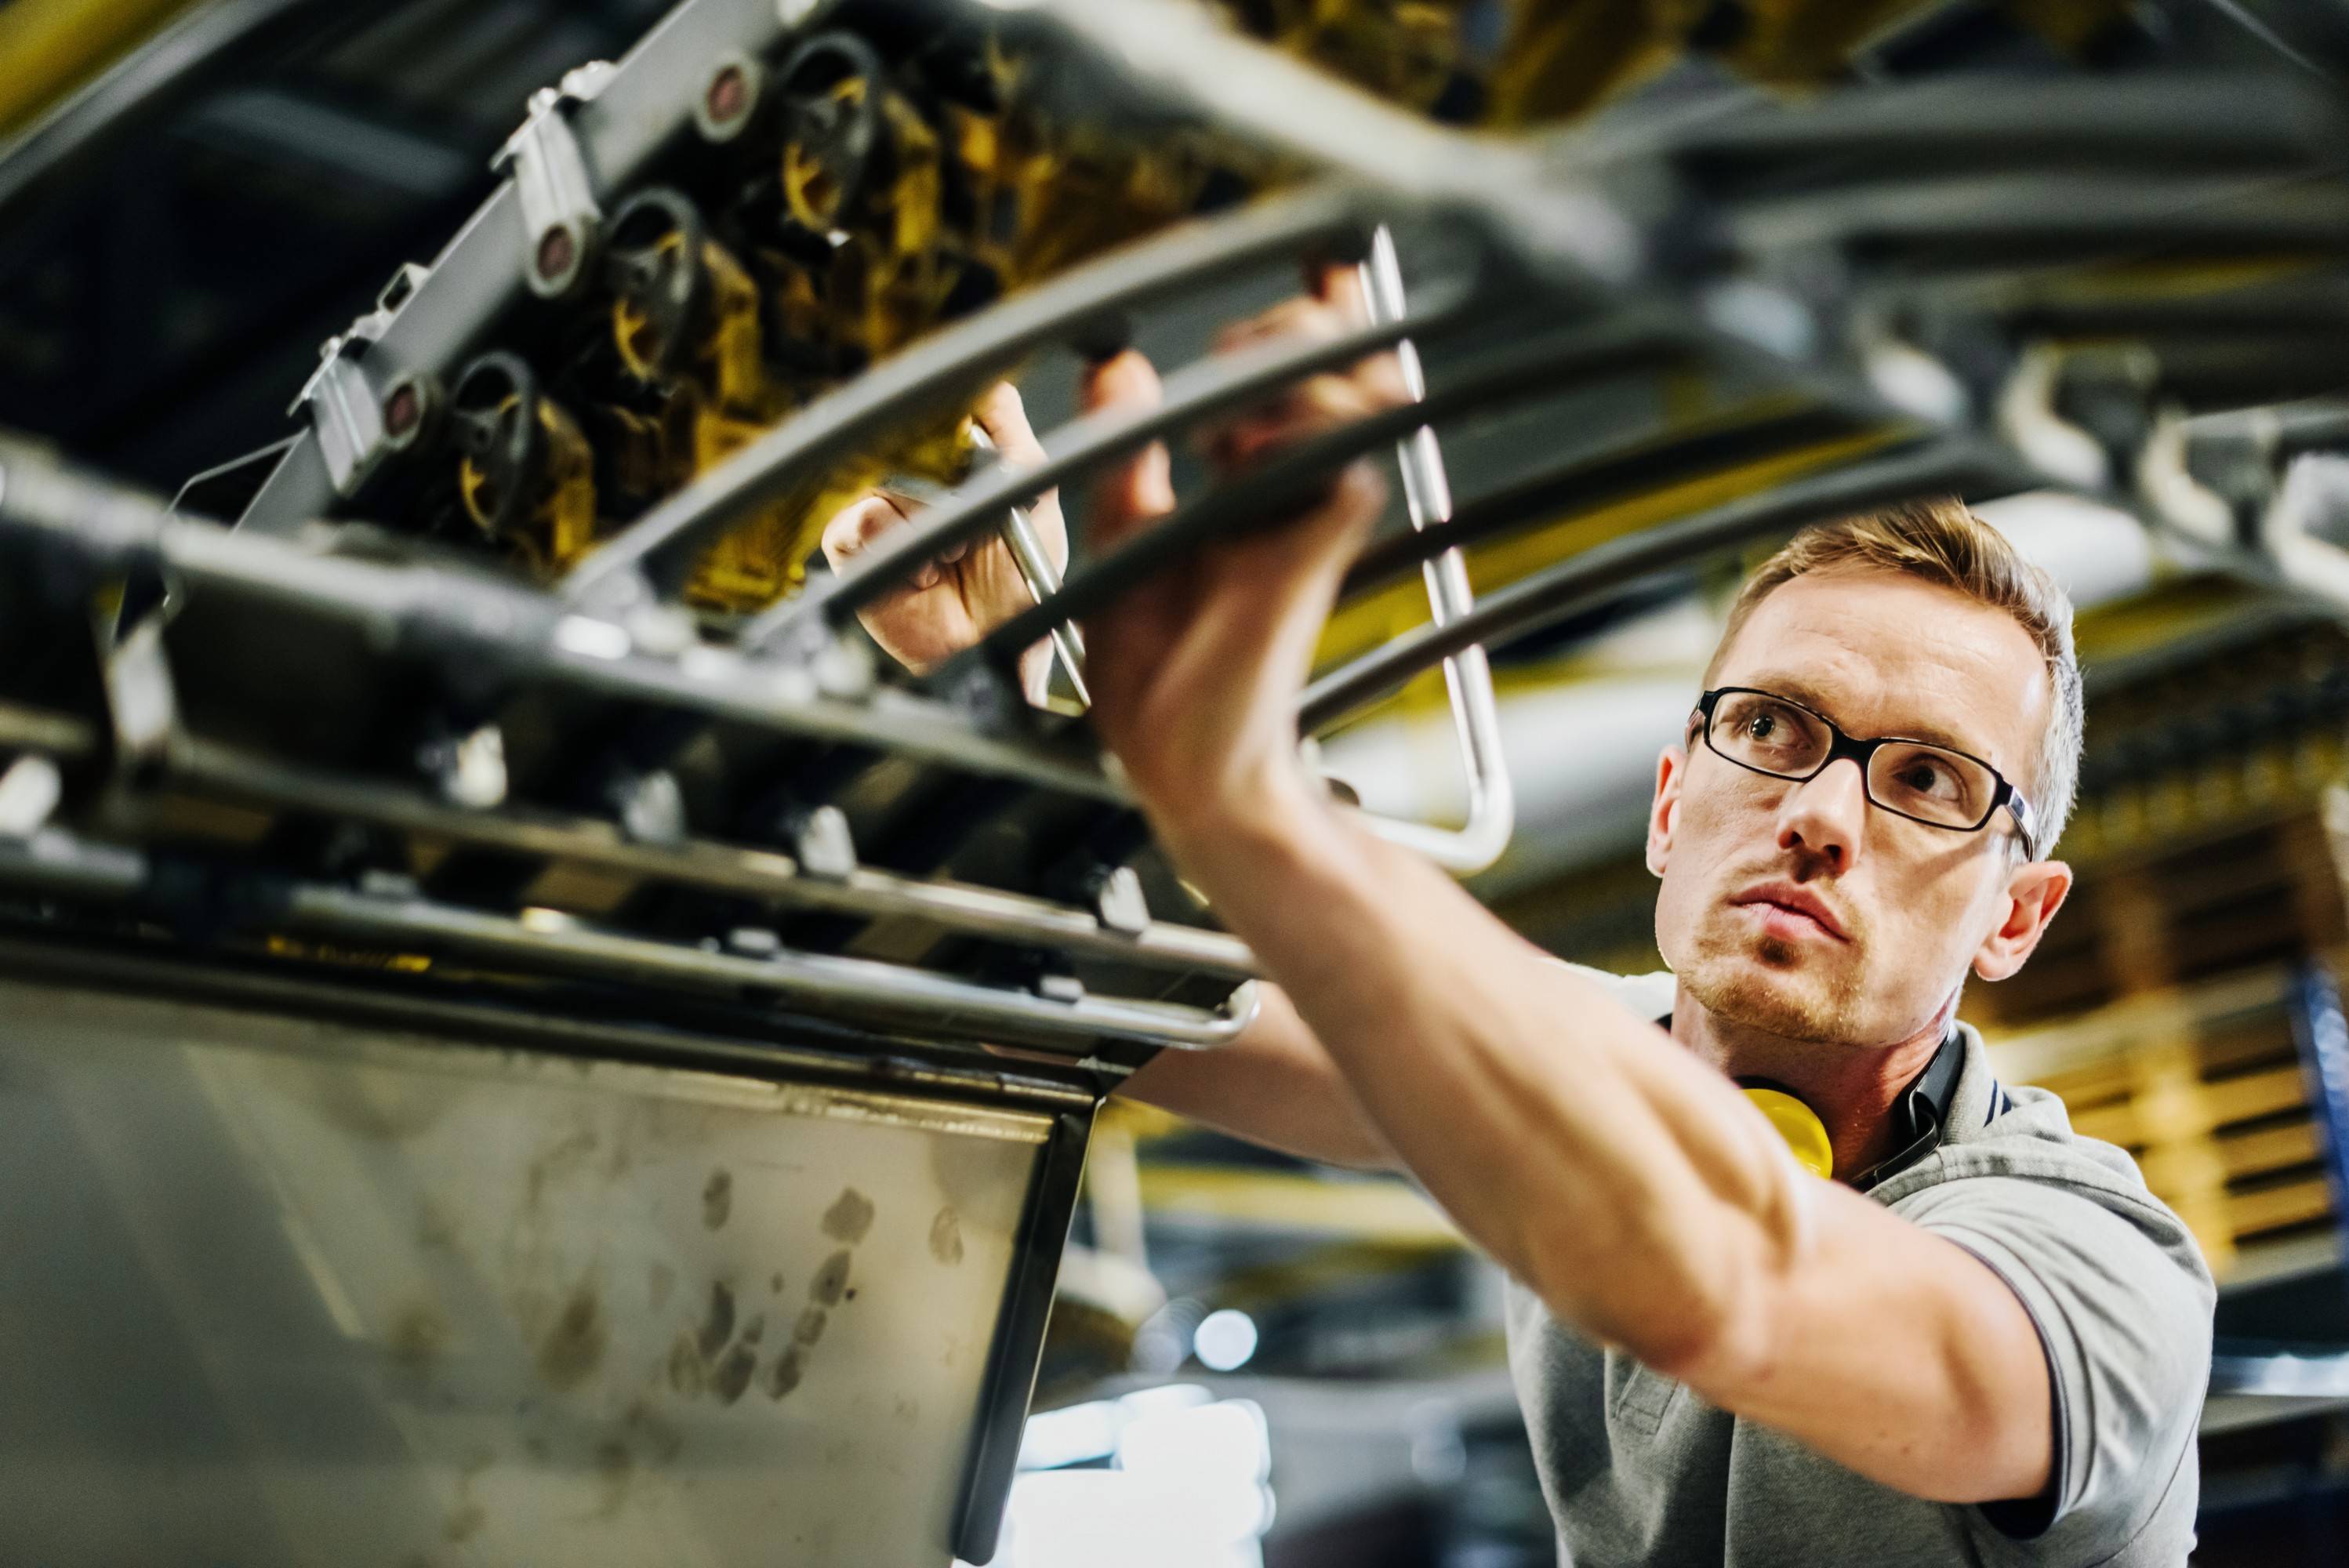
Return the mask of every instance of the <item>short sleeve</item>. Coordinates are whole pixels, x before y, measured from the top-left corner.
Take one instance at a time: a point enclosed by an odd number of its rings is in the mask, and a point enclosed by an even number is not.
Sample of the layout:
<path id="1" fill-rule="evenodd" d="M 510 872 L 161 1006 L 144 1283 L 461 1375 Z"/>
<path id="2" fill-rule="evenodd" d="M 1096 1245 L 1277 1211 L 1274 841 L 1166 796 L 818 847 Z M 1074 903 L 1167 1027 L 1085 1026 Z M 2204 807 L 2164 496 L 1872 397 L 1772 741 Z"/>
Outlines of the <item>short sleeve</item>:
<path id="1" fill-rule="evenodd" d="M 2093 1181 L 2071 1181 L 2051 1171 L 2048 1180 L 2004 1173 L 1960 1176 L 1918 1191 L 1893 1205 L 1905 1218 L 1966 1248 L 1998 1274 L 2023 1303 L 2038 1331 L 2051 1373 L 2054 1410 L 2054 1465 L 2051 1492 L 2035 1506 L 1994 1506 L 1981 1511 L 1984 1524 L 2005 1537 L 2076 1542 L 2083 1561 L 2095 1561 L 2128 1542 L 2161 1505 L 2193 1443 L 2209 1374 L 2214 1289 L 2195 1243 L 2178 1218 L 2153 1200 Z"/>

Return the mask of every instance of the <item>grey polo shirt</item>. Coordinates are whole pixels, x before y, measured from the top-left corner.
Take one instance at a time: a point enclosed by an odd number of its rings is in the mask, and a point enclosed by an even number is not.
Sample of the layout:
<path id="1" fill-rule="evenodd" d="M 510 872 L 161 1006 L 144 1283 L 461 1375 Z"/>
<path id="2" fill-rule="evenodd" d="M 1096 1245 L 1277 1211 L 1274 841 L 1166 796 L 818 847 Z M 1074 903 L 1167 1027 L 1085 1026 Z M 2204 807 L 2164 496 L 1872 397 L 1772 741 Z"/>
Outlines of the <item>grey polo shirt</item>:
<path id="1" fill-rule="evenodd" d="M 1968 1026 L 1946 1137 L 1938 1150 L 1870 1193 L 1896 1212 L 1976 1253 L 2009 1284 L 2033 1319 L 2054 1377 L 2055 1483 L 2048 1498 L 1988 1508 L 1926 1502 L 1865 1479 L 1776 1432 L 1709 1407 L 1687 1389 L 1561 1326 L 1530 1292 L 1511 1282 L 1507 1309 L 1511 1364 L 1565 1562 L 1588 1568 L 1633 1563 L 1874 1568 L 1915 1563 L 2147 1568 L 2184 1563 L 2191 1545 L 2199 1478 L 2194 1440 L 2209 1370 L 2214 1284 L 2186 1226 L 2149 1192 L 2126 1152 L 2073 1131 L 2061 1101 L 2048 1090 L 1999 1086 L 1979 1036 Z M 1669 973 L 1627 979 L 1588 970 L 1643 1017 L 1669 1015 L 1675 984 Z"/>

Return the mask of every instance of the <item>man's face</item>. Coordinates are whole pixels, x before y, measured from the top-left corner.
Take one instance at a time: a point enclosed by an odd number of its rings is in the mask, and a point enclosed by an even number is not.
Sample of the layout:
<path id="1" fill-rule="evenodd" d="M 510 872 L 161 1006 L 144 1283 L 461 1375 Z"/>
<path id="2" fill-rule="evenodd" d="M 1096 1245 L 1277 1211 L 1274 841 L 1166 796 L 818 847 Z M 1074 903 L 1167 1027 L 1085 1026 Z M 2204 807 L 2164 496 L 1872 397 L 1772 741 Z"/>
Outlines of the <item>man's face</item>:
<path id="1" fill-rule="evenodd" d="M 1701 738 L 1664 757 L 1650 831 L 1648 864 L 1662 878 L 1656 915 L 1658 945 L 1689 995 L 1720 1019 L 1792 1038 L 1859 1046 L 1891 1045 L 1929 1026 L 1972 966 L 1996 979 L 2021 965 L 2069 883 L 2060 865 L 2023 865 L 2009 841 L 2014 824 L 2002 810 L 1979 832 L 1953 831 L 1898 817 L 1868 802 L 1858 765 L 1842 758 L 1806 783 L 1755 774 L 1713 753 Z M 1801 701 L 1861 740 L 1886 735 L 1933 740 L 1986 759 L 2028 796 L 2053 696 L 2042 655 L 2030 634 L 2008 614 L 1900 573 L 1847 568 L 1798 577 L 1765 595 L 1744 624 L 1711 684 L 1757 688 Z"/>

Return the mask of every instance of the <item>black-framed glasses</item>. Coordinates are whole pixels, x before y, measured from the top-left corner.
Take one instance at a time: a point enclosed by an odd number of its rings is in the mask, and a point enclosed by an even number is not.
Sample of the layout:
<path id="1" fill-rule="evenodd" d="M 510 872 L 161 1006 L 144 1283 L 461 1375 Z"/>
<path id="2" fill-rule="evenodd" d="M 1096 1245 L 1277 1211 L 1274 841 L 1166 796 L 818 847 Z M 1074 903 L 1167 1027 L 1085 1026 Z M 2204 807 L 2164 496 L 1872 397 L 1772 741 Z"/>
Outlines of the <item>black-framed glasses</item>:
<path id="1" fill-rule="evenodd" d="M 1707 747 L 1726 760 L 1757 773 L 1800 782 L 1815 779 L 1836 761 L 1848 757 L 1859 767 L 1868 800 L 1884 810 L 1927 825 L 1959 831 L 1979 831 L 2003 806 L 2014 820 L 2027 859 L 2033 857 L 2035 834 L 2033 810 L 2026 799 L 1985 759 L 1936 744 L 1896 736 L 1856 740 L 1821 713 L 1790 698 L 1755 688 L 1723 687 L 1702 693 L 1690 723 L 1702 727 Z"/>

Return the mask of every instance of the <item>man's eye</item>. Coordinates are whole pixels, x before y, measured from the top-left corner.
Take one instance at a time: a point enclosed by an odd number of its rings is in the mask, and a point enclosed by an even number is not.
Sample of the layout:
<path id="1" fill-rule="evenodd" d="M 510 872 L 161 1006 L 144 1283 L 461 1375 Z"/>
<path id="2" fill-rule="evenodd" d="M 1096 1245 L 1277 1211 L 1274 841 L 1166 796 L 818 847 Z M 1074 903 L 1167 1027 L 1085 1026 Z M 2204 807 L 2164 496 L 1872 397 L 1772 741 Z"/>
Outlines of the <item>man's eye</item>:
<path id="1" fill-rule="evenodd" d="M 1916 761 L 1901 771 L 1899 780 L 1905 787 L 1920 794 L 1947 793 L 1949 775 L 1936 764 Z"/>
<path id="2" fill-rule="evenodd" d="M 1755 715 L 1748 719 L 1745 727 L 1748 737 L 1757 740 L 1768 739 L 1776 729 L 1777 722 L 1775 716 L 1764 713 Z"/>

